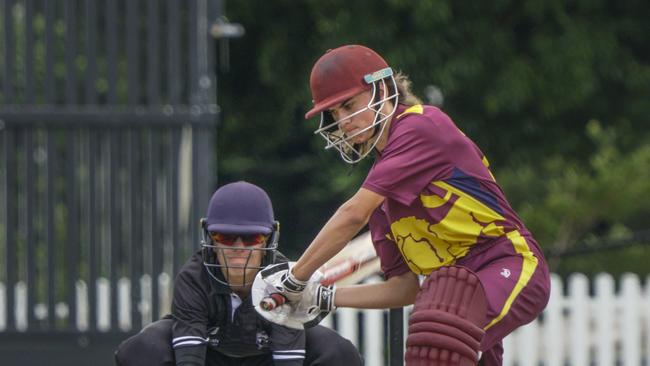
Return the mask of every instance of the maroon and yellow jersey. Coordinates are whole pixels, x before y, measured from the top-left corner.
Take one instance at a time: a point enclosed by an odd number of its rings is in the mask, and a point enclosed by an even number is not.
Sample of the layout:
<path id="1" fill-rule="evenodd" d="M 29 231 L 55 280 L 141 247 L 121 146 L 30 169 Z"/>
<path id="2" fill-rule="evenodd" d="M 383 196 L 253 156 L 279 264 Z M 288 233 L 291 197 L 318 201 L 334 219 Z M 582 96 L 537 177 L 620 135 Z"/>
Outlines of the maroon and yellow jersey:
<path id="1" fill-rule="evenodd" d="M 460 131 L 451 119 L 438 108 L 420 105 L 408 107 L 400 105 L 391 124 L 386 146 L 378 156 L 362 186 L 387 198 L 371 217 L 370 228 L 387 277 L 404 272 L 404 263 L 416 274 L 426 274 L 439 267 L 453 264 L 472 250 L 490 242 L 501 239 L 511 241 L 515 237 L 531 237 L 522 222 L 510 206 L 490 171 L 488 161 L 476 145 Z M 381 241 L 390 241 L 392 248 L 381 248 Z M 395 259 L 396 247 L 403 258 Z"/>

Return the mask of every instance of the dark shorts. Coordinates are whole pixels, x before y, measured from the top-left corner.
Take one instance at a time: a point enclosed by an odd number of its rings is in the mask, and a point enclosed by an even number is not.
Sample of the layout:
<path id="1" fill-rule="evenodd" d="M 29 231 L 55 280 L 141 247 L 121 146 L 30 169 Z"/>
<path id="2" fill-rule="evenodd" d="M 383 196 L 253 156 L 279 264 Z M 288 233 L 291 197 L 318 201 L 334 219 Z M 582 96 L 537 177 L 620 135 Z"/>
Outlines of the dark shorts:
<path id="1" fill-rule="evenodd" d="M 487 321 L 484 327 L 486 333 L 480 348 L 484 352 L 482 365 L 502 365 L 502 340 L 515 329 L 536 319 L 546 306 L 550 295 L 550 280 L 548 268 L 543 255 L 533 239 L 515 234 L 508 240 L 500 241 L 491 246 L 462 258 L 456 264 L 467 268 L 475 272 L 479 278 L 485 291 L 488 302 Z"/>

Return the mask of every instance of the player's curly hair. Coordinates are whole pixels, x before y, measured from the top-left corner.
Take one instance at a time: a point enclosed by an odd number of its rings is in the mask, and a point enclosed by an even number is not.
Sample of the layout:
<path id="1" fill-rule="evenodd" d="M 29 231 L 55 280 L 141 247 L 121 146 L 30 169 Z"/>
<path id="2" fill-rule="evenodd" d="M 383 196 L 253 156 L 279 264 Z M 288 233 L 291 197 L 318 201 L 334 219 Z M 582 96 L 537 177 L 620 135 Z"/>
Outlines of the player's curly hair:
<path id="1" fill-rule="evenodd" d="M 398 92 L 399 92 L 398 103 L 410 106 L 419 104 L 423 104 L 422 100 L 412 92 L 412 82 L 409 77 L 405 74 L 399 70 L 395 76 L 395 80 Z"/>

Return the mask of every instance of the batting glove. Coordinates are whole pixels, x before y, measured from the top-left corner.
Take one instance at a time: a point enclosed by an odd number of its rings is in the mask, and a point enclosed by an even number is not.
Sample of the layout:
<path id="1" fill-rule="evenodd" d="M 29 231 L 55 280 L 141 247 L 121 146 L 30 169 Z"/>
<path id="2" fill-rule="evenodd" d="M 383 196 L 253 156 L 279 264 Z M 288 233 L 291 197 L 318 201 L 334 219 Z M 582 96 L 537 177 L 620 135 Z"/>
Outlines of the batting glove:
<path id="1" fill-rule="evenodd" d="M 273 292 L 281 294 L 288 302 L 297 303 L 301 298 L 302 292 L 307 284 L 307 281 L 303 281 L 296 278 L 291 272 L 291 270 L 295 264 L 295 262 L 286 262 L 284 263 L 271 265 L 260 271 L 256 277 L 259 277 L 270 286 L 273 287 Z M 319 271 L 315 276 L 318 277 L 322 277 Z"/>
<path id="2" fill-rule="evenodd" d="M 252 300 L 256 310 L 261 316 L 270 321 L 275 323 L 298 329 L 303 329 L 303 324 L 310 319 L 304 318 L 307 316 L 306 309 L 302 309 L 296 314 L 297 304 L 302 298 L 302 295 L 308 282 L 298 280 L 292 275 L 290 271 L 295 262 L 287 262 L 268 266 L 257 274 L 251 290 L 252 294 Z M 309 280 L 318 283 L 322 278 L 322 272 L 316 271 Z"/>
<path id="3" fill-rule="evenodd" d="M 296 316 L 300 316 L 306 329 L 316 325 L 332 311 L 336 309 L 335 303 L 336 287 L 335 285 L 324 286 L 319 283 L 319 281 L 312 281 L 310 280 L 302 294 L 300 301 L 297 305 L 295 312 Z"/>

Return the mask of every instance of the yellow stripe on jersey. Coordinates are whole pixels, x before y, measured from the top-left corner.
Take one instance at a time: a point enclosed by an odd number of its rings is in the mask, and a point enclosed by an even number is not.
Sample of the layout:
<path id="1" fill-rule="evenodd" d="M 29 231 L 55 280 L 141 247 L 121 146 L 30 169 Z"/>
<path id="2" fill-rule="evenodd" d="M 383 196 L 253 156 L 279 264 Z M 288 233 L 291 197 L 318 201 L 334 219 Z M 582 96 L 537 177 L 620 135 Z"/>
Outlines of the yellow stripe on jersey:
<path id="1" fill-rule="evenodd" d="M 400 118 L 404 115 L 412 113 L 421 114 L 423 113 L 423 106 L 418 104 L 416 105 L 411 106 L 405 110 L 403 110 L 405 111 L 396 117 L 398 118 Z"/>
<path id="2" fill-rule="evenodd" d="M 513 290 L 507 299 L 499 315 L 492 320 L 489 324 L 484 327 L 484 331 L 493 326 L 506 316 L 516 298 L 524 287 L 528 284 L 538 264 L 538 260 L 531 251 L 524 237 L 516 230 L 507 234 L 507 238 L 511 241 L 516 252 L 522 255 L 523 260 L 521 273 Z"/>
<path id="3" fill-rule="evenodd" d="M 483 156 L 482 161 L 484 166 L 488 169 L 488 173 L 489 173 L 493 181 L 497 181 L 496 180 L 494 176 L 491 171 L 489 162 L 486 156 Z"/>

